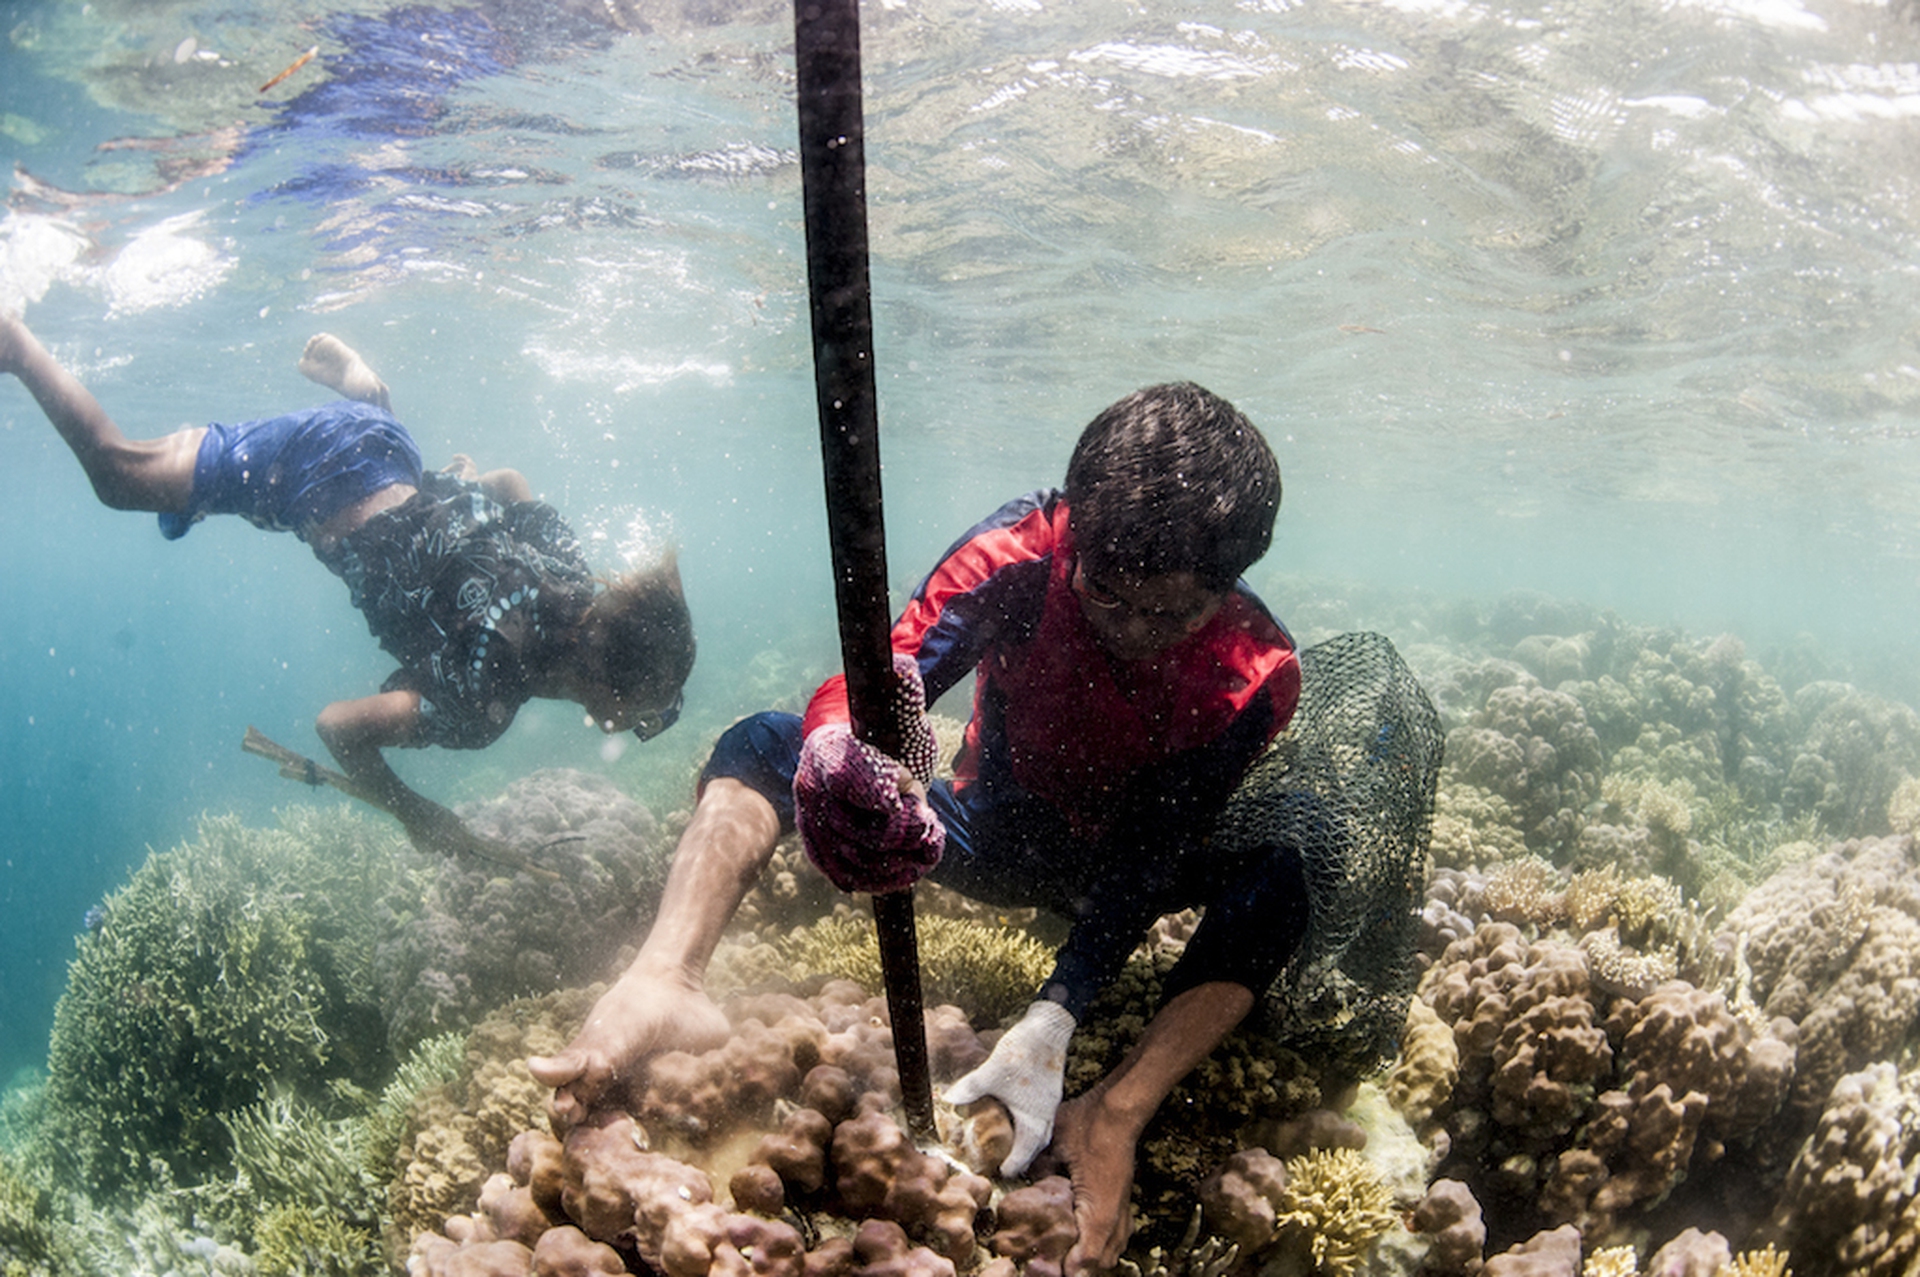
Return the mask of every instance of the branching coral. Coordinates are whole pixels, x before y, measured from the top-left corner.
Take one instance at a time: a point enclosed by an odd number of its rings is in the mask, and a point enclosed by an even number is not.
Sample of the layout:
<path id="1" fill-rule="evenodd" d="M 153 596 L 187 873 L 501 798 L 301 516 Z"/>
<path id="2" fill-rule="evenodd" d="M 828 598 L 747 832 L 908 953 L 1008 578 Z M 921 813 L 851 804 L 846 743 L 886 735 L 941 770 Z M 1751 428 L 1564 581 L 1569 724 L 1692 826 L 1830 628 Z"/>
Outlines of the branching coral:
<path id="1" fill-rule="evenodd" d="M 281 1091 L 318 1099 L 330 1077 L 369 1083 L 388 1066 L 381 1041 L 353 1031 L 377 1022 L 368 975 L 372 900 L 396 875 L 397 839 L 387 830 L 346 814 L 294 809 L 275 831 L 248 830 L 231 818 L 205 820 L 197 842 L 151 858 L 105 903 L 105 924 L 81 940 L 57 1014 L 49 1053 L 48 1118 L 66 1133 L 61 1145 L 76 1181 L 101 1191 L 154 1178 L 156 1166 L 188 1181 L 219 1171 L 229 1140 L 220 1119 Z"/>
<path id="2" fill-rule="evenodd" d="M 918 925 L 923 995 L 929 1005 L 947 1003 L 965 1007 L 978 1025 L 989 1028 L 1025 1008 L 1052 967 L 1052 951 L 1028 933 L 1014 928 L 955 918 L 926 917 Z M 785 970 L 806 972 L 810 977 L 846 978 L 867 988 L 881 988 L 879 949 L 872 920 L 855 916 L 826 918 L 775 943 L 774 947 Z"/>
<path id="3" fill-rule="evenodd" d="M 1303 1250 L 1311 1258 L 1313 1271 L 1332 1277 L 1351 1277 L 1378 1239 L 1398 1225 L 1390 1194 L 1365 1156 L 1351 1149 L 1318 1150 L 1286 1162 L 1286 1181 L 1275 1204 L 1276 1246 Z"/>

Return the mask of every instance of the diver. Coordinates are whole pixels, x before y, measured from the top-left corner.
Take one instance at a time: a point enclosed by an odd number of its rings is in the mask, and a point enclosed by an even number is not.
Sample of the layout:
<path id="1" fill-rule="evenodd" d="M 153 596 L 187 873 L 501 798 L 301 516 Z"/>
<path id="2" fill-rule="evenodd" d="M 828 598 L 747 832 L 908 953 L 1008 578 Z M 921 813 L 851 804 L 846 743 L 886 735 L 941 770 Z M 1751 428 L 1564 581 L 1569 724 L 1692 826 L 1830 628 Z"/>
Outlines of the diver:
<path id="1" fill-rule="evenodd" d="M 811 860 L 843 891 L 895 891 L 923 875 L 995 906 L 1041 906 L 1073 923 L 1050 976 L 986 1061 L 947 1091 L 951 1103 L 1001 1103 L 1014 1129 L 1000 1172 L 1020 1175 L 1047 1145 L 1072 1176 L 1078 1239 L 1067 1266 L 1074 1273 L 1113 1267 L 1127 1239 L 1135 1150 L 1144 1126 L 1175 1086 L 1249 1013 L 1306 936 L 1309 908 L 1298 848 L 1268 844 L 1226 854 L 1205 840 L 1244 775 L 1292 716 L 1302 687 L 1293 640 L 1239 577 L 1267 551 L 1282 492 L 1278 464 L 1259 430 L 1232 405 L 1192 383 L 1143 389 L 1103 410 L 1078 438 L 1062 490 L 1036 491 L 1006 504 L 959 539 L 915 590 L 891 632 L 897 680 L 923 729 L 897 761 L 853 738 L 843 676 L 822 685 L 803 716 L 763 712 L 730 727 L 713 749 L 651 933 L 566 1050 L 528 1065 L 555 1093 L 550 1111 L 558 1130 L 638 1099 L 648 1058 L 666 1050 L 705 1051 L 728 1038 L 728 1021 L 702 990 L 705 969 L 724 928 L 786 831 L 798 828 Z M 1062 1105 L 1067 1044 L 1092 1003 L 1161 914 L 1203 905 L 1206 915 L 1167 982 L 1165 999 L 1133 1050 L 1093 1088 Z M 974 709 L 949 782 L 925 783 L 932 746 L 921 709 L 974 672 Z"/>
<path id="2" fill-rule="evenodd" d="M 389 412 L 389 390 L 357 353 L 329 333 L 312 337 L 299 363 L 301 373 L 344 397 L 320 407 L 240 424 L 185 428 L 154 440 L 129 440 L 84 385 L 58 363 L 18 317 L 0 313 L 0 369 L 20 379 L 77 458 L 104 506 L 157 513 L 163 535 L 176 539 L 207 514 L 237 514 L 265 530 L 294 532 L 345 583 L 372 633 L 400 665 L 373 695 L 337 701 L 321 710 L 315 727 L 360 797 L 397 817 L 417 848 L 448 853 L 476 850 L 477 842 L 451 811 L 408 788 L 381 755 L 387 747 L 484 748 L 502 735 L 526 700 L 538 697 L 576 701 L 607 734 L 630 730 L 645 741 L 675 722 L 696 648 L 677 567 L 672 557 L 606 581 L 592 575 L 572 529 L 550 505 L 534 500 L 526 478 L 507 468 L 481 474 L 465 455 L 440 472 L 425 471 L 416 443 Z"/>

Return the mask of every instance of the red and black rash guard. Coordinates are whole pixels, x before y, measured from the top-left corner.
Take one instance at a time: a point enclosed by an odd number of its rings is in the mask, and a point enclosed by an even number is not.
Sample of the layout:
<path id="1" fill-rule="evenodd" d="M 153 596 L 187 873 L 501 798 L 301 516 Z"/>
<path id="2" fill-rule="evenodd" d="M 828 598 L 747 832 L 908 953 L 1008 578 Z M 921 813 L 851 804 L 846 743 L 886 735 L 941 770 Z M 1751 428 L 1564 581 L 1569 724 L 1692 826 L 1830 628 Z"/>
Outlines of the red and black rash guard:
<path id="1" fill-rule="evenodd" d="M 1249 765 L 1291 717 L 1299 695 L 1299 668 L 1290 635 L 1243 583 L 1203 628 L 1162 652 L 1141 661 L 1116 661 L 1099 646 L 1072 587 L 1074 544 L 1063 494 L 1040 490 L 1009 502 L 958 540 L 920 584 L 891 632 L 893 649 L 915 657 L 931 704 L 971 672 L 976 673 L 974 710 L 956 766 L 956 796 L 977 785 L 1039 797 L 1063 816 L 1076 838 L 1121 852 L 1171 837 L 1190 843 L 1202 837 Z M 805 728 L 848 718 L 844 678 L 836 675 L 816 693 L 806 715 Z"/>

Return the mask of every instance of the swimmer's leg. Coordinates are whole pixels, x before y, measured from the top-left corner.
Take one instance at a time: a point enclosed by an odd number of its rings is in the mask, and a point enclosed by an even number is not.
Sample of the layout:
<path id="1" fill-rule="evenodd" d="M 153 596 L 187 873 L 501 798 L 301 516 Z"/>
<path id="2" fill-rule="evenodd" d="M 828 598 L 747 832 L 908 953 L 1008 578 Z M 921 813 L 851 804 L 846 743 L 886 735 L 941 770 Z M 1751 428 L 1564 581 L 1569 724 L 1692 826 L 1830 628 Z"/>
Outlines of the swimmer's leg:
<path id="1" fill-rule="evenodd" d="M 58 364 L 18 317 L 0 314 L 0 372 L 12 373 L 28 389 L 84 469 L 100 502 L 113 509 L 180 513 L 188 507 L 198 449 L 206 431 L 200 427 L 182 430 L 154 440 L 129 440 L 94 397 L 72 374 Z"/>
<path id="2" fill-rule="evenodd" d="M 309 339 L 299 362 L 299 371 L 308 378 L 335 391 L 346 398 L 373 405 L 391 411 L 389 389 L 358 353 L 332 334 L 320 333 Z"/>

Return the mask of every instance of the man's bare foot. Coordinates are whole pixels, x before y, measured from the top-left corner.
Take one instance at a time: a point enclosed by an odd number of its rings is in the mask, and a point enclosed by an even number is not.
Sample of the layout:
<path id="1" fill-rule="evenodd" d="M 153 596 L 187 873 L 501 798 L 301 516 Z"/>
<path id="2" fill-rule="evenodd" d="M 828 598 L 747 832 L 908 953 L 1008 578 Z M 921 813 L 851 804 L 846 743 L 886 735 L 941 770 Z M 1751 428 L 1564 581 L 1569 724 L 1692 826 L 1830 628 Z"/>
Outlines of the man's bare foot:
<path id="1" fill-rule="evenodd" d="M 389 389 L 357 352 L 333 335 L 321 332 L 309 340 L 299 362 L 299 371 L 310 379 L 333 390 L 344 397 L 390 410 Z"/>
<path id="2" fill-rule="evenodd" d="M 1072 1185 L 1075 1217 L 1079 1239 L 1067 1256 L 1064 1270 L 1071 1277 L 1112 1270 L 1132 1233 L 1131 1195 L 1138 1130 L 1132 1123 L 1114 1114 L 1101 1102 L 1102 1091 L 1099 1087 L 1062 1105 L 1056 1115 L 1051 1148 L 1053 1156 L 1066 1164 Z"/>
<path id="3" fill-rule="evenodd" d="M 563 1133 L 587 1119 L 595 1110 L 634 1107 L 647 1059 L 669 1050 L 701 1052 L 724 1043 L 732 1034 L 727 1018 L 696 984 L 629 970 L 596 1003 L 576 1037 L 556 1056 L 529 1058 L 528 1069 L 542 1085 L 556 1088 L 548 1110 L 556 1132 Z"/>

